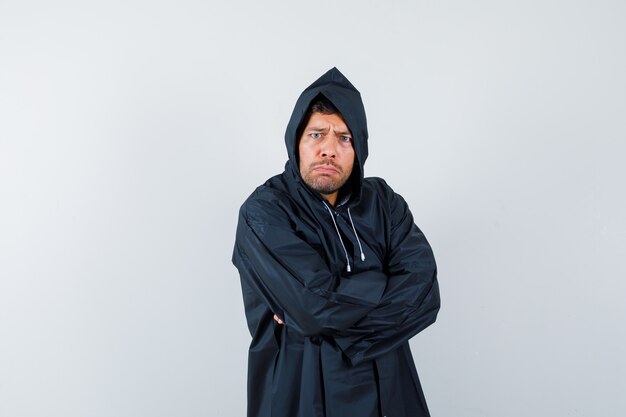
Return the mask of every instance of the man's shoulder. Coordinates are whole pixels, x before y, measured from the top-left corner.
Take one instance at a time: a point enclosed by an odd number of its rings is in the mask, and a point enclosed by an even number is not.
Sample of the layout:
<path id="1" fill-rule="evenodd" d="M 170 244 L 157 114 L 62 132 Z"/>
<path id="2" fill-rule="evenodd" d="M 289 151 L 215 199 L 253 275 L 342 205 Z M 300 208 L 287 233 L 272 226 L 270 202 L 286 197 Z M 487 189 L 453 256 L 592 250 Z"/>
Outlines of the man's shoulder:
<path id="1" fill-rule="evenodd" d="M 244 204 L 248 203 L 247 202 L 259 199 L 272 199 L 280 196 L 286 193 L 286 190 L 281 186 L 282 180 L 282 174 L 278 174 L 270 178 L 262 184 L 257 187 L 248 197 L 245 201 Z"/>
<path id="2" fill-rule="evenodd" d="M 377 177 L 367 177 L 365 178 L 364 179 L 364 185 L 375 189 L 382 190 L 391 190 L 391 188 L 383 178 Z"/>
<path id="3" fill-rule="evenodd" d="M 368 196 L 370 198 L 374 197 L 385 200 L 389 200 L 395 194 L 394 191 L 383 178 L 377 177 L 368 177 L 364 178 L 363 187 L 363 194 Z"/>
<path id="4" fill-rule="evenodd" d="M 287 202 L 291 198 L 285 183 L 284 174 L 279 174 L 270 178 L 264 183 L 256 188 L 247 198 L 243 203 L 240 210 L 241 213 L 268 214 L 272 214 Z"/>
<path id="5" fill-rule="evenodd" d="M 400 207 L 406 206 L 406 203 L 402 196 L 395 191 L 383 178 L 377 177 L 368 177 L 364 179 L 362 198 L 366 200 L 371 200 L 376 199 L 382 206 L 391 211 L 395 211 Z"/>

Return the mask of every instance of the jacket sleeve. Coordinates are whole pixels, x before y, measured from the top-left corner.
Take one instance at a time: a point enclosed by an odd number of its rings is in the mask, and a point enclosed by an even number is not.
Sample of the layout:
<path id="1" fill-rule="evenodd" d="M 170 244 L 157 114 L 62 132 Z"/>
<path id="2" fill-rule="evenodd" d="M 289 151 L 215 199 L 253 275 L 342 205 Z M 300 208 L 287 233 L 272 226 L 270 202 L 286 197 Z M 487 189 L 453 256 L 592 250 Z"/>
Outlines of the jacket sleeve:
<path id="1" fill-rule="evenodd" d="M 301 238 L 289 218 L 276 202 L 259 198 L 247 200 L 240 210 L 233 261 L 239 270 L 241 279 L 263 299 L 274 313 L 279 315 L 287 325 L 305 336 L 322 335 L 332 335 L 348 329 L 378 305 L 387 282 L 387 275 L 373 270 L 355 274 L 354 285 L 343 287 L 340 293 L 329 290 L 334 278 L 326 263 L 315 248 Z"/>
<path id="2" fill-rule="evenodd" d="M 388 284 L 376 308 L 370 310 L 366 316 L 349 329 L 335 336 L 335 341 L 353 364 L 375 358 L 395 349 L 435 321 L 440 305 L 439 290 L 436 275 L 436 266 L 433 254 L 430 246 L 420 229 L 414 224 L 413 217 L 404 199 L 391 191 L 391 227 L 389 235 L 387 271 L 389 275 Z"/>

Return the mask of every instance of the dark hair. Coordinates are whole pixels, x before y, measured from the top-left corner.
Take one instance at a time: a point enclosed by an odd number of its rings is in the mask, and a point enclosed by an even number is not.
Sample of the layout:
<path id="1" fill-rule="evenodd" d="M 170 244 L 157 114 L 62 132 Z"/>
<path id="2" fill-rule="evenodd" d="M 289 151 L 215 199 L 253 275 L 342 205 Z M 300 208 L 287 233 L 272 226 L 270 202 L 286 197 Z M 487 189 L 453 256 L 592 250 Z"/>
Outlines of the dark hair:
<path id="1" fill-rule="evenodd" d="M 333 114 L 337 114 L 341 116 L 341 114 L 337 108 L 333 104 L 330 100 L 320 93 L 313 99 L 308 107 L 302 120 L 297 130 L 297 141 L 299 141 L 304 129 L 308 123 L 312 114 L 315 113 L 320 113 L 328 115 Z"/>
<path id="2" fill-rule="evenodd" d="M 330 114 L 341 114 L 338 110 L 329 99 L 324 96 L 320 94 L 320 95 L 316 96 L 309 106 L 305 119 L 309 118 L 311 114 L 315 113 Z"/>

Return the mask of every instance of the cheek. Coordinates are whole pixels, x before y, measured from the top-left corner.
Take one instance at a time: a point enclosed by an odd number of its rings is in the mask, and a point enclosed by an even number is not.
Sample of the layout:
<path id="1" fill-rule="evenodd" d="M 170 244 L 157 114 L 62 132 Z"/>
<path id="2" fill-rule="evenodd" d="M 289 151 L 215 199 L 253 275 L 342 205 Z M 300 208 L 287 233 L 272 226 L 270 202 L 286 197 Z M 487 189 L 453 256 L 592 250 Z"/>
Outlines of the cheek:
<path id="1" fill-rule="evenodd" d="M 354 150 L 351 148 L 345 152 L 343 156 L 345 162 L 345 166 L 351 168 L 352 168 L 355 160 L 355 155 Z"/>

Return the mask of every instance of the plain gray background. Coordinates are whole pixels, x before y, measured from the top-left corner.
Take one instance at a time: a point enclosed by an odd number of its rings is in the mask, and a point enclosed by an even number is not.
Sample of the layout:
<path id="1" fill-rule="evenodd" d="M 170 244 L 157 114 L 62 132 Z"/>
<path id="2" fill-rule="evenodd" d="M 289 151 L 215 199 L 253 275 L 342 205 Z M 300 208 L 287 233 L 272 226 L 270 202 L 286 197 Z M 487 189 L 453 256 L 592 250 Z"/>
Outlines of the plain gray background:
<path id="1" fill-rule="evenodd" d="M 250 339 L 245 323 L 237 272 L 230 262 L 238 207 L 257 184 L 282 171 L 286 156 L 282 134 L 300 90 L 335 65 L 362 91 L 370 125 L 370 154 L 365 175 L 383 176 L 408 202 L 434 249 L 439 264 L 442 306 L 438 322 L 410 342 L 433 417 L 626 416 L 625 304 L 626 198 L 624 191 L 626 144 L 626 6 L 623 1 L 240 1 L 180 1 L 36 2 L 0 0 L 0 417 L 75 417 L 244 416 L 247 351 Z"/>

